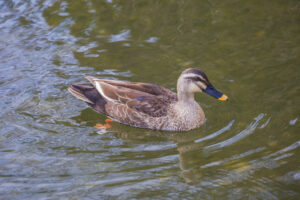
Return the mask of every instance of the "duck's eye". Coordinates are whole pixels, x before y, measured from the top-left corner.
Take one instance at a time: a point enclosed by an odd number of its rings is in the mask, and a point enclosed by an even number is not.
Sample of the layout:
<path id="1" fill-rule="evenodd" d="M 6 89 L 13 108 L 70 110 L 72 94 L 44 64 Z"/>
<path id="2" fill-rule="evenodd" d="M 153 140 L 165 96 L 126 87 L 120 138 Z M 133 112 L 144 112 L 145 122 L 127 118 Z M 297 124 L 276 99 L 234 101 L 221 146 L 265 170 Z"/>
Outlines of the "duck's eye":
<path id="1" fill-rule="evenodd" d="M 199 82 L 203 84 L 208 85 L 208 81 L 203 78 L 198 76 L 193 76 L 195 77 L 187 77 L 185 78 L 194 82 Z"/>
<path id="2" fill-rule="evenodd" d="M 197 81 L 204 82 L 202 81 L 204 80 L 199 77 L 197 77 Z"/>
<path id="3" fill-rule="evenodd" d="M 198 77 L 200 82 L 201 82 L 206 85 L 209 85 L 209 81 L 207 79 L 203 79 Z"/>
<path id="4" fill-rule="evenodd" d="M 198 77 L 188 77 L 185 79 L 187 79 L 195 82 L 200 81 L 202 80 Z"/>

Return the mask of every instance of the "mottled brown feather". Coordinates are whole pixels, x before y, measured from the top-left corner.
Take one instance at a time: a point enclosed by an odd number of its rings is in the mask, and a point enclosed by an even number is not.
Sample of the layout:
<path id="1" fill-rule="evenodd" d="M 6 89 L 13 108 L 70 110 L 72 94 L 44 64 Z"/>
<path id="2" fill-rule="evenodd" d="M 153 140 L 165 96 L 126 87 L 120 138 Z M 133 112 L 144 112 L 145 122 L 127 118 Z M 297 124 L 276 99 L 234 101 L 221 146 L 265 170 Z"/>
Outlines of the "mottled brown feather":
<path id="1" fill-rule="evenodd" d="M 118 81 L 101 80 L 99 79 L 89 77 L 88 80 L 92 81 L 92 83 L 95 87 L 97 83 L 101 86 L 101 89 L 104 95 L 103 97 L 108 101 L 115 103 L 126 105 L 126 107 L 132 109 L 131 113 L 135 111 L 142 112 L 152 117 L 161 117 L 167 115 L 167 111 L 169 104 L 177 100 L 177 95 L 171 91 L 158 85 L 142 83 L 137 83 Z"/>

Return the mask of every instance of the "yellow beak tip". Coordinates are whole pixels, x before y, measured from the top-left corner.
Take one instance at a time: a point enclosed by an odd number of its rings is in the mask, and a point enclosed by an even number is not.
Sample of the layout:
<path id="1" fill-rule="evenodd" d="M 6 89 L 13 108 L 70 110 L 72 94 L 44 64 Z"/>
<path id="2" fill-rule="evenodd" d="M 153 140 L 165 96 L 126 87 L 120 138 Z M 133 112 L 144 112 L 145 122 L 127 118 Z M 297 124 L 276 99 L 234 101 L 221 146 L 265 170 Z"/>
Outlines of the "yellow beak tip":
<path id="1" fill-rule="evenodd" d="M 219 99 L 218 97 L 218 100 L 223 101 L 229 100 L 228 99 L 227 95 L 223 94 Z"/>

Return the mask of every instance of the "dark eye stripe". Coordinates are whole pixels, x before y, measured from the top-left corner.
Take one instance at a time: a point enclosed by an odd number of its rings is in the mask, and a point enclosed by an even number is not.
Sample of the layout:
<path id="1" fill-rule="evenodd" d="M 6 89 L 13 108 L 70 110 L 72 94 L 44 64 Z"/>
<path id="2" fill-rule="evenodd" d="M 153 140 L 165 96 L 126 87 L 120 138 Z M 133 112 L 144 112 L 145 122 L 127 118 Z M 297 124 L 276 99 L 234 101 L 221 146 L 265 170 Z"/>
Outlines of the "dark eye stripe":
<path id="1" fill-rule="evenodd" d="M 186 79 L 191 80 L 195 82 L 199 81 L 207 85 L 208 85 L 208 83 L 205 79 L 201 79 L 201 78 L 197 76 L 195 77 L 186 77 Z"/>
<path id="2" fill-rule="evenodd" d="M 200 78 L 198 77 L 186 77 L 185 79 L 191 80 L 194 81 L 200 81 Z"/>

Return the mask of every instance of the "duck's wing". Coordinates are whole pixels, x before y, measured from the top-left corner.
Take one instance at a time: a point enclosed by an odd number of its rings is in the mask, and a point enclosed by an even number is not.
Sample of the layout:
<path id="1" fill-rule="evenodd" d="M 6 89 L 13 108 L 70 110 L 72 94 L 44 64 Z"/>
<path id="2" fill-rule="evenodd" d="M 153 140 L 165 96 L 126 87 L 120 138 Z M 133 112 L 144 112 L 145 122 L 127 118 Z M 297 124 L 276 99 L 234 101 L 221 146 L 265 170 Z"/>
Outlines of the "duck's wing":
<path id="1" fill-rule="evenodd" d="M 86 77 L 97 90 L 102 97 L 109 103 L 107 106 L 114 104 L 125 108 L 121 109 L 126 112 L 126 109 L 131 112 L 138 111 L 136 112 L 141 112 L 150 116 L 155 117 L 165 116 L 167 113 L 168 106 L 173 102 L 177 100 L 176 94 L 169 90 L 160 86 L 152 84 L 144 83 L 137 83 L 121 81 L 102 80 L 90 76 Z"/>
<path id="2" fill-rule="evenodd" d="M 90 76 L 87 76 L 84 78 L 88 79 L 93 85 L 93 82 L 103 82 L 114 86 L 118 86 L 127 88 L 143 92 L 154 95 L 158 96 L 159 95 L 167 96 L 169 98 L 177 98 L 177 94 L 161 86 L 154 84 L 138 82 L 131 82 L 115 80 L 108 80 L 98 79 L 94 77 Z"/>

